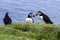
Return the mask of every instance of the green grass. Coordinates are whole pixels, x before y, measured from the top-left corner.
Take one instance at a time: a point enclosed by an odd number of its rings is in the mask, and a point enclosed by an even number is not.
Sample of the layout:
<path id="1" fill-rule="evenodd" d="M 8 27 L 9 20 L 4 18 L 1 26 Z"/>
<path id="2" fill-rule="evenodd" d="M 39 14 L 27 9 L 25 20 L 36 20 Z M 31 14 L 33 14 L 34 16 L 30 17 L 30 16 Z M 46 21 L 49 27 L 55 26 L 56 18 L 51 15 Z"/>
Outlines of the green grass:
<path id="1" fill-rule="evenodd" d="M 56 25 L 52 24 L 54 25 L 50 24 L 45 24 L 37 23 L 31 24 L 21 23 L 17 23 L 15 24 L 3 26 L 0 26 L 0 40 L 58 40 L 59 37 L 60 39 L 60 36 L 56 36 L 58 35 L 58 32 L 60 32 L 60 25 Z"/>

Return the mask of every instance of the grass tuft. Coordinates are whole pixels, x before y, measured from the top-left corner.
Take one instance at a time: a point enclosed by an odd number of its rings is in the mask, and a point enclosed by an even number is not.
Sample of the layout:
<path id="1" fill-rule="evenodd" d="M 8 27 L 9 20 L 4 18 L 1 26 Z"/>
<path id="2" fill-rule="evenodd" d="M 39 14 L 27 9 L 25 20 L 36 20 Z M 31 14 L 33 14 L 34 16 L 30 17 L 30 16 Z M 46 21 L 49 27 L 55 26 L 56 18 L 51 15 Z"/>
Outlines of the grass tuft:
<path id="1" fill-rule="evenodd" d="M 42 24 L 38 23 L 30 24 L 23 23 L 25 24 L 21 23 L 17 23 L 15 24 L 3 26 L 0 26 L 0 40 L 60 40 L 59 37 L 60 39 L 59 33 L 60 35 L 60 25 L 56 25 L 52 24 L 54 25 L 50 24 Z"/>

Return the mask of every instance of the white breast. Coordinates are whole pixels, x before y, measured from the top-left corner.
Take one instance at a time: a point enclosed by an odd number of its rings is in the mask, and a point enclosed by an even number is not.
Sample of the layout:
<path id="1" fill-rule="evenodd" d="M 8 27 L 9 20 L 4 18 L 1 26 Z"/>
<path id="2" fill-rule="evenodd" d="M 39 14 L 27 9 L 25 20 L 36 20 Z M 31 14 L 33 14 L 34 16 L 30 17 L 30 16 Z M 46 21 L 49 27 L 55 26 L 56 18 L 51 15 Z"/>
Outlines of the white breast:
<path id="1" fill-rule="evenodd" d="M 32 18 L 26 18 L 26 22 L 29 23 L 33 23 L 33 22 Z"/>
<path id="2" fill-rule="evenodd" d="M 41 19 L 43 19 L 43 16 L 40 16 Z"/>

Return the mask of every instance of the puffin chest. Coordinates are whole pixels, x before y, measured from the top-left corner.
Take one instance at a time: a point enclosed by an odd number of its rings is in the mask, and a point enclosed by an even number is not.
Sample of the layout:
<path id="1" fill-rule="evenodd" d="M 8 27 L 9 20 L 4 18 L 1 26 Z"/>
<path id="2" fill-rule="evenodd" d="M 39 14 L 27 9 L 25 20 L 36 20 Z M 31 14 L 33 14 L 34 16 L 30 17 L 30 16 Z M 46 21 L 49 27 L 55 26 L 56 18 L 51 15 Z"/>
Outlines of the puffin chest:
<path id="1" fill-rule="evenodd" d="M 26 22 L 32 23 L 33 22 L 32 18 L 26 18 Z"/>
<path id="2" fill-rule="evenodd" d="M 40 16 L 41 19 L 43 19 L 43 16 Z"/>

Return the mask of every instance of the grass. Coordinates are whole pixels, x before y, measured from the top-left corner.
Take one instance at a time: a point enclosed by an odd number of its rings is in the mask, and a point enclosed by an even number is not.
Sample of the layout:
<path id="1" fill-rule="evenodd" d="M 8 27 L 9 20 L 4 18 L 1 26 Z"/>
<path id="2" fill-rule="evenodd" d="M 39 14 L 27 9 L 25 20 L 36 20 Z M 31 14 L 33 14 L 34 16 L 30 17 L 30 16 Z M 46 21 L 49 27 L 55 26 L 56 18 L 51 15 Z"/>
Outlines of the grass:
<path id="1" fill-rule="evenodd" d="M 54 25 L 50 24 L 45 24 L 37 23 L 31 24 L 21 23 L 17 23 L 15 24 L 3 26 L 0 26 L 0 40 L 60 40 L 59 37 L 60 39 L 60 35 L 57 34 L 60 32 L 60 25 L 56 25 L 52 24 Z"/>

